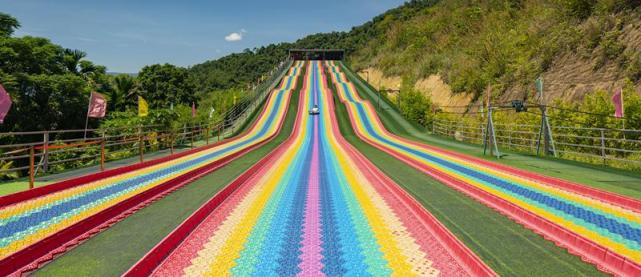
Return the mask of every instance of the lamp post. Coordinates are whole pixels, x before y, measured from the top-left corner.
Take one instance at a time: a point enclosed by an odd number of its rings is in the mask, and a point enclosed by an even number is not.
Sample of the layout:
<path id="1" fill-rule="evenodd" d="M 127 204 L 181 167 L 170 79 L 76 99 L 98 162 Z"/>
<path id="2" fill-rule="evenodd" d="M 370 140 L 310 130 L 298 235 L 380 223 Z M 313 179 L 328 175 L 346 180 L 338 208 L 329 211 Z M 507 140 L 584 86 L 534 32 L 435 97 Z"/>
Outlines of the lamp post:
<path id="1" fill-rule="evenodd" d="M 377 110 L 381 109 L 380 108 L 380 97 L 381 99 L 380 90 L 380 84 L 378 88 L 377 91 L 378 95 L 377 104 Z M 365 73 L 366 75 L 366 80 L 368 84 L 370 83 L 369 74 L 369 70 L 360 70 L 359 73 Z M 380 79 L 379 82 L 380 83 Z"/>

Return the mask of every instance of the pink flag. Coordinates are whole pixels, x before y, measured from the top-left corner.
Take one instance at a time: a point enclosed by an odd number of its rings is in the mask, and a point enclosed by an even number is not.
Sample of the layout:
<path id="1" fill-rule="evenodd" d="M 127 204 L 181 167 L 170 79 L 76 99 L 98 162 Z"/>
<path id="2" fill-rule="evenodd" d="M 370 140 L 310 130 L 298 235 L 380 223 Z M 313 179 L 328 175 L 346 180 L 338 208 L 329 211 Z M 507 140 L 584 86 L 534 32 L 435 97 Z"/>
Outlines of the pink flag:
<path id="1" fill-rule="evenodd" d="M 196 116 L 196 111 L 195 102 L 192 102 L 192 118 L 195 118 Z"/>
<path id="2" fill-rule="evenodd" d="M 104 96 L 96 92 L 92 92 L 91 94 L 89 106 L 88 111 L 88 117 L 97 118 L 101 118 L 105 116 L 107 107 L 107 102 Z"/>
<path id="3" fill-rule="evenodd" d="M 622 89 L 619 89 L 612 97 L 612 99 L 615 109 L 614 117 L 619 118 L 625 117 L 624 116 L 624 109 L 623 96 Z"/>
<path id="4" fill-rule="evenodd" d="M 0 123 L 3 123 L 5 117 L 9 111 L 12 104 L 11 98 L 1 84 L 0 86 Z"/>

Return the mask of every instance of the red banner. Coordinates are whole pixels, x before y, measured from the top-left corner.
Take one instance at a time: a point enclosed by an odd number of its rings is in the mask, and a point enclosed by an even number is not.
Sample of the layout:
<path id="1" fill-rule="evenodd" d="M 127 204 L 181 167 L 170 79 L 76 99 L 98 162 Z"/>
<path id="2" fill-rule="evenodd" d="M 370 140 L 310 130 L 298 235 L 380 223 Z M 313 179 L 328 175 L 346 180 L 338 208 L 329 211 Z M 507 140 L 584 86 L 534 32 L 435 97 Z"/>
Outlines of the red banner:
<path id="1" fill-rule="evenodd" d="M 91 94 L 88 112 L 88 117 L 97 118 L 102 118 L 105 116 L 107 108 L 107 102 L 104 96 L 96 92 L 92 92 Z"/>
<path id="2" fill-rule="evenodd" d="M 0 123 L 3 123 L 5 117 L 9 111 L 12 104 L 11 98 L 1 84 L 0 86 Z"/>
<path id="3" fill-rule="evenodd" d="M 624 111 L 623 96 L 622 89 L 619 89 L 612 97 L 612 99 L 615 109 L 614 117 L 619 118 L 625 117 L 624 116 Z"/>

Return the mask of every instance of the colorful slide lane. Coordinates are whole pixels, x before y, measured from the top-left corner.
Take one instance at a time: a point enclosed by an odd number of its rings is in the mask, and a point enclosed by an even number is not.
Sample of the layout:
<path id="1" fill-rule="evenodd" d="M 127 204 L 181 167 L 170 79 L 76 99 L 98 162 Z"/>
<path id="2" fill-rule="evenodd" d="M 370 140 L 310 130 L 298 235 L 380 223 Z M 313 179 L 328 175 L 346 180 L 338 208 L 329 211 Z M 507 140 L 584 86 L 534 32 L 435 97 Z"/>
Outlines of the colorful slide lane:
<path id="1" fill-rule="evenodd" d="M 116 169 L 106 174 L 96 174 L 93 179 L 85 177 L 52 185 L 58 191 L 48 191 L 52 188 L 42 187 L 39 196 L 37 189 L 20 194 L 0 198 L 0 276 L 10 273 L 22 266 L 21 261 L 38 259 L 44 252 L 31 252 L 38 244 L 57 245 L 67 242 L 55 236 L 58 232 L 71 230 L 74 226 L 106 211 L 151 191 L 162 193 L 164 188 L 170 188 L 173 180 L 181 180 L 183 185 L 196 176 L 200 176 L 261 145 L 276 135 L 279 131 L 285 117 L 291 92 L 296 86 L 302 63 L 297 63 L 290 70 L 277 89 L 271 93 L 261 114 L 252 127 L 245 133 L 239 137 L 216 144 L 166 158 L 160 162 L 152 163 L 148 166 L 138 168 L 134 165 L 133 170 Z M 113 218 L 103 218 L 103 222 Z"/>
<path id="2" fill-rule="evenodd" d="M 199 275 L 216 276 L 240 275 L 247 276 L 343 276 L 387 276 L 442 275 L 447 276 L 491 276 L 495 274 L 404 191 L 384 175 L 342 138 L 335 118 L 332 94 L 328 87 L 321 62 L 310 62 L 307 67 L 294 133 L 287 141 L 229 186 L 235 186 L 225 199 L 216 196 L 134 266 L 126 275 L 137 276 L 151 273 L 156 276 Z M 320 109 L 320 115 L 308 115 L 307 111 L 317 104 Z M 202 217 L 198 223 L 191 219 Z"/>
<path id="3" fill-rule="evenodd" d="M 518 170 L 454 152 L 411 141 L 391 134 L 383 127 L 372 104 L 359 98 L 356 88 L 346 77 L 337 64 L 329 63 L 332 79 L 337 88 L 340 100 L 346 105 L 354 129 L 359 137 L 379 149 L 384 151 L 495 209 L 578 255 L 587 261 L 596 264 L 601 270 L 618 275 L 641 275 L 641 201 L 636 200 L 589 188 L 576 184 Z"/>

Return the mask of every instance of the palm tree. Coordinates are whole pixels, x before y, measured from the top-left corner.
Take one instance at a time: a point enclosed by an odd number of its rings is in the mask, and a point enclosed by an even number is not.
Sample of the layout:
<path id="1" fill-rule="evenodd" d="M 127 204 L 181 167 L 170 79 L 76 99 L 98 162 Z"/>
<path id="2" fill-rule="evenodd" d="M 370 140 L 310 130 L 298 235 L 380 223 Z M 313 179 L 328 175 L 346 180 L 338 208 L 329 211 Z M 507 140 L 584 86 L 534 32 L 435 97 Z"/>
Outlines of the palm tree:
<path id="1" fill-rule="evenodd" d="M 125 109 L 126 105 L 126 99 L 132 95 L 133 90 L 135 86 L 135 79 L 129 75 L 125 74 L 119 74 L 114 79 L 114 89 L 110 93 L 110 103 L 112 110 L 117 111 L 121 111 Z"/>
<path id="2" fill-rule="evenodd" d="M 7 37 L 11 36 L 16 29 L 17 29 L 21 26 L 18 20 L 15 18 L 7 14 L 0 12 L 0 37 Z"/>
<path id="3" fill-rule="evenodd" d="M 65 65 L 69 71 L 70 72 L 77 74 L 78 72 L 78 66 L 81 60 L 85 57 L 86 57 L 86 53 L 80 50 L 65 49 L 64 53 L 64 57 L 63 60 Z"/>
<path id="4" fill-rule="evenodd" d="M 79 63 L 79 69 L 80 67 L 79 73 L 84 79 L 94 83 L 98 82 L 99 76 L 106 74 L 106 67 L 104 66 L 96 65 L 94 64 L 90 61 L 85 60 L 81 60 Z"/>

